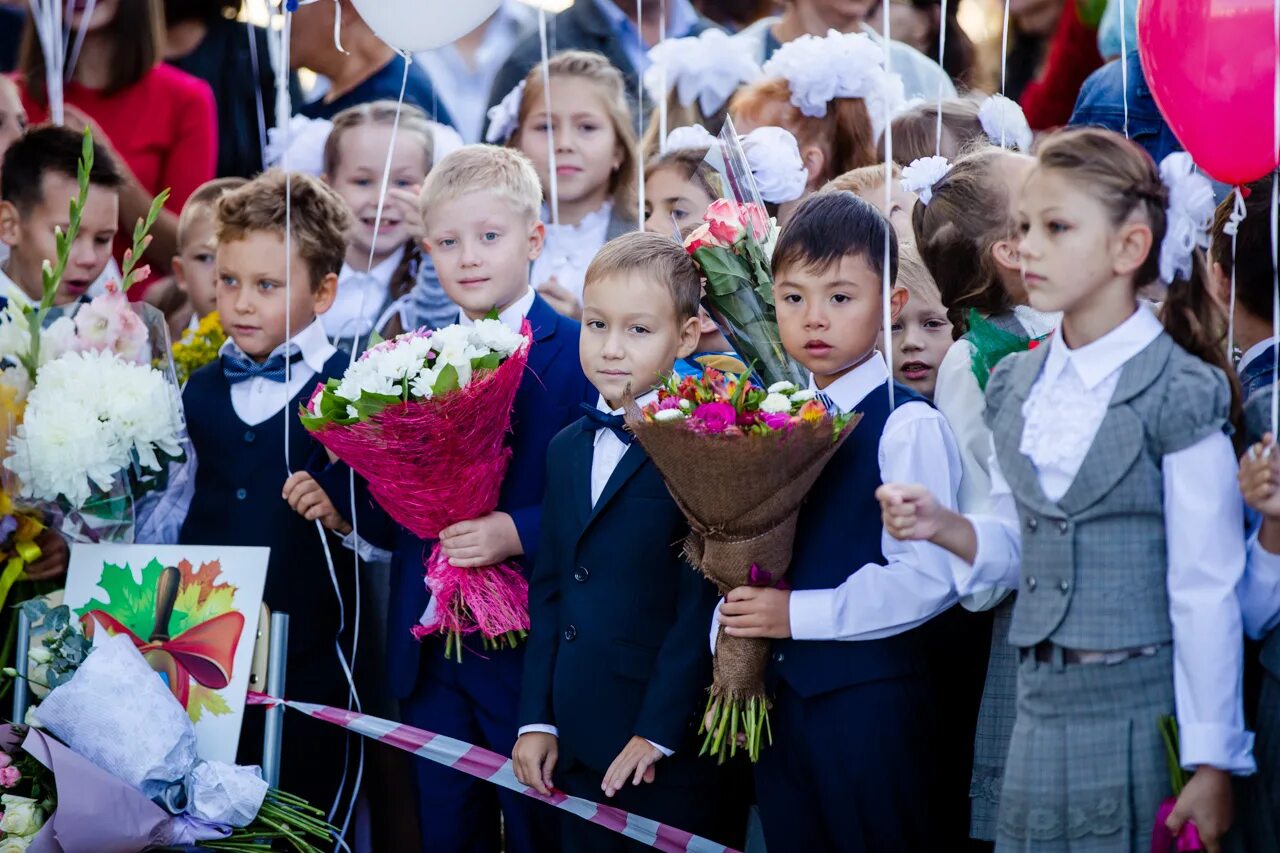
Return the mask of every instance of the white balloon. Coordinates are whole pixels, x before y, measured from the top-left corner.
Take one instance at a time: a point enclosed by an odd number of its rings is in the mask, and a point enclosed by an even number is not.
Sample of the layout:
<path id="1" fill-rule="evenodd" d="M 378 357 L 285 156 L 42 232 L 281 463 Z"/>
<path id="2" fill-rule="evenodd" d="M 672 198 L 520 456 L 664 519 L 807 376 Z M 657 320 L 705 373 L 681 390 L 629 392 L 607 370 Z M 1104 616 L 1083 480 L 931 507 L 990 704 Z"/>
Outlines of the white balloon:
<path id="1" fill-rule="evenodd" d="M 490 17 L 501 4 L 501 0 L 352 0 L 353 5 L 364 20 L 383 41 L 400 51 L 415 52 L 436 48 L 450 43 L 474 29 Z"/>

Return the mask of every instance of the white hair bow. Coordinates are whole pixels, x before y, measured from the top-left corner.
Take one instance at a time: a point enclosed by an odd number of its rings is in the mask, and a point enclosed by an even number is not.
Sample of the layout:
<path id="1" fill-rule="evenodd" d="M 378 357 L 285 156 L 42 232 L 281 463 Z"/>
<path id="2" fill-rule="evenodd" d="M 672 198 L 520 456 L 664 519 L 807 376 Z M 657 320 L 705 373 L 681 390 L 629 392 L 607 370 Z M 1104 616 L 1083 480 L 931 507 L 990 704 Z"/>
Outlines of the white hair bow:
<path id="1" fill-rule="evenodd" d="M 998 94 L 985 100 L 979 110 L 979 120 L 984 131 L 993 144 L 1006 148 L 1016 148 L 1023 152 L 1029 152 L 1032 146 L 1033 136 L 1023 110 L 1016 102 Z"/>
<path id="2" fill-rule="evenodd" d="M 902 170 L 901 186 L 904 190 L 915 193 L 926 207 L 932 199 L 934 186 L 953 168 L 944 156 L 932 156 L 917 159 Z"/>
<path id="3" fill-rule="evenodd" d="M 761 127 L 739 138 L 760 197 L 767 202 L 777 204 L 793 201 L 802 196 L 808 184 L 809 176 L 800 153 L 797 140 L 789 131 L 778 127 Z M 665 151 L 710 149 L 718 145 L 720 141 L 698 124 L 674 129 L 667 137 Z"/>
<path id="4" fill-rule="evenodd" d="M 687 107 L 697 101 L 704 116 L 712 116 L 722 108 L 740 85 L 754 81 L 761 76 L 760 67 L 750 55 L 736 46 L 729 35 L 718 29 L 708 29 L 698 36 L 665 40 L 651 49 L 649 55 L 652 64 L 644 74 L 644 86 L 653 100 L 664 99 L 674 88 L 681 104 Z"/>
<path id="5" fill-rule="evenodd" d="M 1176 279 L 1190 279 L 1193 268 L 1193 253 L 1196 248 L 1207 248 L 1210 243 L 1209 233 L 1215 210 L 1211 181 L 1196 169 L 1191 156 L 1185 152 L 1176 152 L 1165 157 L 1160 166 L 1160 175 L 1168 191 L 1167 222 L 1166 233 L 1160 248 L 1159 264 L 1161 281 L 1171 285 Z"/>
<path id="6" fill-rule="evenodd" d="M 319 177 L 324 171 L 324 151 L 326 142 L 332 128 L 332 122 L 326 119 L 312 119 L 296 114 L 291 118 L 287 128 L 269 128 L 268 141 L 264 155 L 264 165 L 268 167 L 288 165 L 289 170 Z"/>
<path id="7" fill-rule="evenodd" d="M 501 144 L 507 142 L 518 127 L 519 121 L 519 113 L 527 83 L 523 79 L 503 98 L 501 102 L 488 110 L 487 115 L 489 122 L 489 127 L 485 135 L 485 142 L 492 144 Z"/>

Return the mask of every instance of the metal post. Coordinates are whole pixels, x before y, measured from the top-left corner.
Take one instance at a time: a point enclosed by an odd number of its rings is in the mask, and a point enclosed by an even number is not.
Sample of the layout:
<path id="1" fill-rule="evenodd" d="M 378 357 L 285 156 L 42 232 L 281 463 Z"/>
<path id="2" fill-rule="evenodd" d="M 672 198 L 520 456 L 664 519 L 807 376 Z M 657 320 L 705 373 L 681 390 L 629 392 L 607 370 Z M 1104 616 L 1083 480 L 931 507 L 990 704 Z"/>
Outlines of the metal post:
<path id="1" fill-rule="evenodd" d="M 284 698 L 286 686 L 286 662 L 288 646 L 289 614 L 274 611 L 271 616 L 266 687 L 266 694 L 277 699 Z M 283 704 L 267 707 L 264 731 L 262 770 L 264 778 L 272 787 L 278 787 L 282 736 L 285 709 Z"/>
<path id="2" fill-rule="evenodd" d="M 20 725 L 24 722 L 30 700 L 29 685 L 27 679 L 29 672 L 29 651 L 31 627 L 30 620 L 25 612 L 19 608 L 16 643 L 16 657 L 14 668 L 19 676 L 14 679 L 13 708 L 12 722 Z"/>

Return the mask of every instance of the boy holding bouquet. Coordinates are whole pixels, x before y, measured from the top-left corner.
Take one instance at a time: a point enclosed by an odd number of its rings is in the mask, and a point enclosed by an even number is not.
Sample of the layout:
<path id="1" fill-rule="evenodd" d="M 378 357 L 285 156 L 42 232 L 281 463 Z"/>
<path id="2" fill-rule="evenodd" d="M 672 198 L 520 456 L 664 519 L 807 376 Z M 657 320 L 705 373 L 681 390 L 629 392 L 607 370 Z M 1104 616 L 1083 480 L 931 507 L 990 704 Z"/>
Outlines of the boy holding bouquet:
<path id="1" fill-rule="evenodd" d="M 882 324 L 885 241 L 890 243 L 889 275 L 896 278 L 897 241 L 887 220 L 873 207 L 848 192 L 830 192 L 806 199 L 780 234 L 772 260 L 778 324 L 783 348 L 811 373 L 810 386 L 831 409 L 862 413 L 861 421 L 826 466 L 801 510 L 787 580 L 793 590 L 746 586 L 731 591 L 717 612 L 729 636 L 774 638 L 767 682 L 775 701 L 771 710 L 772 745 L 764 748 L 755 770 L 757 801 L 770 850 L 921 851 L 944 849 L 935 843 L 938 818 L 930 791 L 938 787 L 933 754 L 935 700 L 928 674 L 927 633 L 915 629 L 956 603 L 945 553 L 930 546 L 909 546 L 883 534 L 875 489 L 901 476 L 931 483 L 935 493 L 954 501 L 961 474 L 956 443 L 942 416 L 920 396 L 892 380 L 883 356 L 874 348 Z M 907 298 L 900 286 L 890 294 L 890 311 L 895 321 Z"/>
<path id="2" fill-rule="evenodd" d="M 681 547 L 689 528 L 654 464 L 623 427 L 622 408 L 629 392 L 641 407 L 656 397 L 655 384 L 698 345 L 699 272 L 679 244 L 655 234 L 631 233 L 606 244 L 585 273 L 581 366 L 599 393 L 598 403 L 556 437 L 547 453 L 547 471 L 554 477 L 543 504 L 543 537 L 530 588 L 531 628 L 520 707 L 521 734 L 513 755 L 517 778 L 544 793 L 552 789 L 607 803 L 684 830 L 725 841 L 737 830 L 718 806 L 720 773 L 714 762 L 698 758 L 697 717 L 712 670 L 703 635 L 715 603 L 717 591 L 686 562 Z M 649 849 L 570 815 L 562 821 L 563 850 L 589 852 Z"/>

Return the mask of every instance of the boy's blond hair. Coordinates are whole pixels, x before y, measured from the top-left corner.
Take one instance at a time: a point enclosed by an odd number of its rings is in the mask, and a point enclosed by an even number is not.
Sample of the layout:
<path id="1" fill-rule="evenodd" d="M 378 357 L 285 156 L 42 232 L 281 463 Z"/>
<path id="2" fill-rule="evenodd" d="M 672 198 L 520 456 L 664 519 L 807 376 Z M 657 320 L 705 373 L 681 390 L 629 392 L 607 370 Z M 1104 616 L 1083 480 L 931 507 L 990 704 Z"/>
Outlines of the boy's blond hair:
<path id="1" fill-rule="evenodd" d="M 822 191 L 848 191 L 861 197 L 878 188 L 883 188 L 885 181 L 885 167 L 881 164 L 853 169 L 834 178 L 822 187 Z M 901 169 L 895 162 L 891 169 L 891 180 L 896 181 L 901 180 Z"/>
<path id="2" fill-rule="evenodd" d="M 511 205 L 531 223 L 540 217 L 543 194 L 537 171 L 528 158 L 514 148 L 478 144 L 465 146 L 450 153 L 431 171 L 424 183 L 419 204 L 424 221 L 433 207 L 449 202 L 469 193 L 483 191 L 490 192 Z"/>
<path id="3" fill-rule="evenodd" d="M 228 177 L 211 180 L 201 185 L 189 196 L 180 213 L 177 228 L 177 247 L 179 254 L 186 249 L 190 230 L 198 220 L 206 218 L 214 219 L 216 215 L 216 203 L 223 194 L 241 187 L 248 183 L 247 179 L 238 177 Z"/>
<path id="4" fill-rule="evenodd" d="M 346 253 L 348 231 L 352 223 L 350 211 L 340 196 L 320 180 L 302 173 L 287 173 L 273 168 L 239 188 L 225 193 L 217 201 L 216 240 L 221 243 L 243 239 L 253 232 L 267 231 L 280 235 L 285 233 L 287 208 L 293 246 L 306 266 L 312 290 L 316 290 L 327 275 L 340 273 Z M 286 190 L 288 194 L 288 209 L 286 205 Z"/>
<path id="5" fill-rule="evenodd" d="M 674 303 L 678 323 L 697 316 L 702 288 L 700 274 L 696 265 L 681 245 L 669 237 L 649 232 L 630 232 L 605 244 L 592 261 L 585 274 L 584 291 L 595 282 L 609 275 L 622 274 L 641 275 L 660 282 L 666 286 Z"/>
<path id="6" fill-rule="evenodd" d="M 897 284 L 904 286 L 912 299 L 922 300 L 931 300 L 941 305 L 941 294 L 937 285 L 914 245 L 909 243 L 901 243 L 899 247 L 899 262 Z"/>

